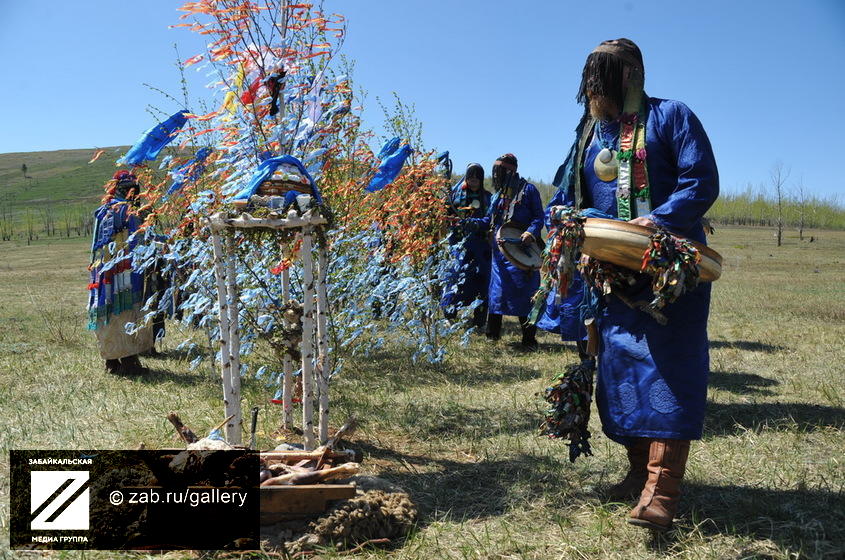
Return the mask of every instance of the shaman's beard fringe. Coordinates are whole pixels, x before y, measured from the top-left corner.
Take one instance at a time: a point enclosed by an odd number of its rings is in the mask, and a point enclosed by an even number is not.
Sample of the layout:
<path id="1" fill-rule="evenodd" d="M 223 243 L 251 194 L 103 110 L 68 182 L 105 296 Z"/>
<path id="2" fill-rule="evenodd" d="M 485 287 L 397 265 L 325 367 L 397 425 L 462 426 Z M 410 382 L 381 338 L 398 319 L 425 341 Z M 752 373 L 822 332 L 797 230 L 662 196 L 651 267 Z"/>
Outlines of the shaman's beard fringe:
<path id="1" fill-rule="evenodd" d="M 590 113 L 593 117 L 603 121 L 612 121 L 619 117 L 621 110 L 620 106 L 611 98 L 607 96 L 594 94 L 589 94 L 589 109 Z"/>
<path id="2" fill-rule="evenodd" d="M 581 104 L 586 106 L 589 102 L 591 114 L 593 111 L 592 100 L 603 97 L 607 98 L 608 102 L 602 102 L 601 106 L 608 107 L 611 101 L 617 107 L 617 114 L 611 118 L 616 118 L 624 103 L 624 86 L 625 64 L 619 57 L 603 52 L 594 52 L 588 56 L 582 74 L 582 79 L 576 100 Z M 593 112 L 594 116 L 600 117 Z"/>

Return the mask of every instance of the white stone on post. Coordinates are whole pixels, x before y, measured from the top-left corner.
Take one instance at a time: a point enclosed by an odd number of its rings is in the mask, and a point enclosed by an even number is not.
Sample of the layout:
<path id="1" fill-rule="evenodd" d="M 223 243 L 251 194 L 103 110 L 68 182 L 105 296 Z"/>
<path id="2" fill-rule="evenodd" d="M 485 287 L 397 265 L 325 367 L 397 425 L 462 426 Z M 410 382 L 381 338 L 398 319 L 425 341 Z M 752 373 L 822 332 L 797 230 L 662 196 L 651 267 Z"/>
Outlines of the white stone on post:
<path id="1" fill-rule="evenodd" d="M 301 251 L 303 266 L 303 280 L 304 284 L 303 297 L 302 332 L 302 369 L 301 376 L 303 393 L 302 397 L 303 419 L 303 443 L 306 450 L 312 450 L 315 446 L 313 411 L 314 390 L 313 386 L 314 376 L 313 366 L 314 352 L 313 344 L 314 324 L 314 283 L 312 249 L 312 227 L 306 227 L 303 231 Z"/>

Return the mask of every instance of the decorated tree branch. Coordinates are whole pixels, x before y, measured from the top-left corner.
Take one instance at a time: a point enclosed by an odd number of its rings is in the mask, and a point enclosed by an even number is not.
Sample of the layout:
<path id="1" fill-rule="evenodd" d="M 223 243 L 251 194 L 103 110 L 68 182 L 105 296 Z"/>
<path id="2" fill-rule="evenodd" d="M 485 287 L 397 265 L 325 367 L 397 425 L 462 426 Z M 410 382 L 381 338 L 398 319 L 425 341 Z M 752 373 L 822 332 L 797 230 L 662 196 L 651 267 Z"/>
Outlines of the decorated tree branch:
<path id="1" fill-rule="evenodd" d="M 374 135 L 363 128 L 350 74 L 351 65 L 338 57 L 346 30 L 343 16 L 323 13 L 319 6 L 273 1 L 252 3 L 229 0 L 186 2 L 179 25 L 207 38 L 207 50 L 183 60 L 183 72 L 194 68 L 214 76 L 209 95 L 194 105 L 217 107 L 202 113 L 185 106 L 147 132 L 121 161 L 133 167 L 142 185 L 143 225 L 138 229 L 133 260 L 140 270 L 149 270 L 157 262 L 171 287 L 147 300 L 145 322 L 161 311 L 176 314 L 185 326 L 207 328 L 211 339 L 220 342 L 215 350 L 224 389 L 227 440 L 241 442 L 240 377 L 248 374 L 265 381 L 281 406 L 282 426 L 292 428 L 294 405 L 301 399 L 305 445 L 309 449 L 328 436 L 329 383 L 342 366 L 344 356 L 370 351 L 392 340 L 409 342 L 414 348 L 413 359 L 443 360 L 448 337 L 466 332 L 460 322 L 444 319 L 439 308 L 440 282 L 448 257 L 443 244 L 445 179 L 438 171 L 434 152 L 421 147 L 421 131 L 412 138 L 392 137 L 377 155 L 368 146 Z M 394 131 L 422 130 L 409 121 L 412 110 L 398 102 L 397 114 L 387 118 Z M 275 361 L 259 365 L 248 359 L 258 343 L 267 344 Z"/>

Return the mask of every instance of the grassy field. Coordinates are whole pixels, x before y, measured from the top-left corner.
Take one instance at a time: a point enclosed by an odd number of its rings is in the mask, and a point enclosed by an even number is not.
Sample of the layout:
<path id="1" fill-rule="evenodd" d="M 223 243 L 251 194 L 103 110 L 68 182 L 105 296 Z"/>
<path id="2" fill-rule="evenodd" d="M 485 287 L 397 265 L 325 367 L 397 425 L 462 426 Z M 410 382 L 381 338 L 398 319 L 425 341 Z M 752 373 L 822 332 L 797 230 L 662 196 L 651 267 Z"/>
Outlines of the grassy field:
<path id="1" fill-rule="evenodd" d="M 405 487 L 421 510 L 421 524 L 410 538 L 389 551 L 368 550 L 355 557 L 400 559 L 707 558 L 730 559 L 843 558 L 845 547 L 845 232 L 812 231 L 813 243 L 790 236 L 777 249 L 771 230 L 721 228 L 710 243 L 725 256 L 724 277 L 714 287 L 710 328 L 712 372 L 704 440 L 693 444 L 678 528 L 662 539 L 624 523 L 630 504 L 602 502 L 602 490 L 625 473 L 624 451 L 601 434 L 596 412 L 592 421 L 595 456 L 569 464 L 563 444 L 536 436 L 541 404 L 537 395 L 552 374 L 576 358 L 573 348 L 545 334 L 538 354 L 518 354 L 515 323 L 501 342 L 492 345 L 477 336 L 468 348 L 454 348 L 445 366 L 412 365 L 404 349 L 350 361 L 333 387 L 334 420 L 338 422 L 354 412 L 363 423 L 351 445 L 365 452 L 364 469 Z M 172 327 L 161 359 L 146 359 L 153 373 L 132 379 L 104 373 L 92 334 L 84 329 L 87 240 L 38 241 L 34 245 L 0 242 L 0 472 L 8 473 L 8 448 L 135 448 L 142 441 L 151 447 L 174 445 L 175 439 L 165 413 L 175 409 L 194 430 L 204 432 L 223 419 L 219 383 L 208 366 L 190 372 L 188 358 L 173 349 L 187 333 Z M 265 448 L 276 444 L 270 435 L 280 423 L 280 408 L 266 402 L 271 395 L 257 380 L 245 380 L 245 405 L 261 404 L 260 445 Z M 0 557 L 8 546 L 8 480 L 0 479 Z M 54 558 L 113 558 L 115 552 L 53 553 Z M 120 557 L 147 558 L 144 554 L 126 554 Z"/>

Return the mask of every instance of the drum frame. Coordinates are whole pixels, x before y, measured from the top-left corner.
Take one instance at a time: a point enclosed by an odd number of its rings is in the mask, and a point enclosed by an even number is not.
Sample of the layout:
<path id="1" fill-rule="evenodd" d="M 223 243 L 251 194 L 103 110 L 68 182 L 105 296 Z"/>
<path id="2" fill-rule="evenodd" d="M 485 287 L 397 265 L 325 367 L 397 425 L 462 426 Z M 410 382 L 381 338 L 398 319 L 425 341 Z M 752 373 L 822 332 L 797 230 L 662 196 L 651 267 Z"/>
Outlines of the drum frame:
<path id="1" fill-rule="evenodd" d="M 649 245 L 650 237 L 658 229 L 616 220 L 600 218 L 586 218 L 584 225 L 584 238 L 582 253 L 599 260 L 606 261 L 639 272 L 642 265 L 642 256 Z M 700 253 L 701 259 L 699 266 L 701 281 L 710 282 L 717 280 L 721 275 L 722 257 L 718 252 L 697 241 L 689 240 Z M 607 242 L 613 242 L 612 246 Z"/>
<path id="2" fill-rule="evenodd" d="M 506 259 L 510 263 L 517 268 L 529 272 L 539 271 L 542 267 L 543 259 L 543 253 L 545 249 L 545 243 L 540 239 L 535 236 L 534 243 L 540 255 L 540 263 L 535 267 L 527 266 L 521 263 L 511 255 L 510 251 L 506 250 L 509 243 L 500 242 L 501 236 L 501 230 L 506 227 L 511 227 L 519 230 L 524 233 L 527 229 L 523 224 L 511 220 L 503 224 L 497 229 L 495 237 L 497 248 Z"/>

